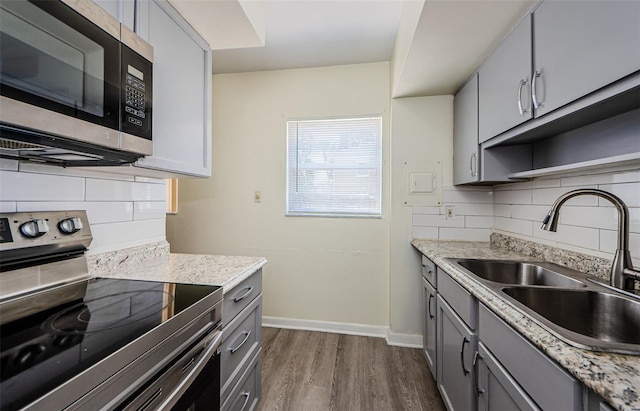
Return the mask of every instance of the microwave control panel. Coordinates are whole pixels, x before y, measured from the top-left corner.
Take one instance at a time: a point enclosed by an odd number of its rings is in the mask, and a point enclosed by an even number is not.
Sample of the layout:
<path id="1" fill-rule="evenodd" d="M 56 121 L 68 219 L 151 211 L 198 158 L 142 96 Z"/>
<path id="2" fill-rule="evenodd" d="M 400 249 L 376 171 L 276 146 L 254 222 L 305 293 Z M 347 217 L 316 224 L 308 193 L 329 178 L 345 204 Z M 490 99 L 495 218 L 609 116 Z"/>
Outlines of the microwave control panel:
<path id="1" fill-rule="evenodd" d="M 151 139 L 151 97 L 152 89 L 151 85 L 152 69 L 152 63 L 151 63 L 132 51 L 126 46 L 122 45 L 122 108 L 121 127 L 123 132 L 148 139 Z"/>

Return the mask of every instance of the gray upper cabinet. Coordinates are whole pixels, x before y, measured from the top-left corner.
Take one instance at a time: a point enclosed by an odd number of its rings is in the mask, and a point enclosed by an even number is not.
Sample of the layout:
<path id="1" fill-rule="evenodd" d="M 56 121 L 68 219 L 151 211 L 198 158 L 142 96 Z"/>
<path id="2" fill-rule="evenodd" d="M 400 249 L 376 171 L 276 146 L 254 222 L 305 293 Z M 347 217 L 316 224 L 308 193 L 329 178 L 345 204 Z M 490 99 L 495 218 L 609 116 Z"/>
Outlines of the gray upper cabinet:
<path id="1" fill-rule="evenodd" d="M 534 45 L 536 88 L 535 98 L 542 104 L 534 110 L 537 117 L 563 106 L 636 71 L 640 68 L 640 1 L 545 1 L 534 11 Z"/>
<path id="2" fill-rule="evenodd" d="M 532 113 L 530 101 L 530 76 L 532 64 L 531 37 L 531 16 L 526 16 L 504 41 L 482 65 L 479 70 L 479 144 L 532 118 Z"/>
<path id="3" fill-rule="evenodd" d="M 136 29 L 139 35 L 154 47 L 153 81 L 153 121 L 152 125 L 153 145 L 153 155 L 140 159 L 135 166 L 155 170 L 183 175 L 211 177 L 211 87 L 212 67 L 210 47 L 171 5 L 165 0 L 138 0 L 136 4 L 138 18 Z"/>
<path id="4" fill-rule="evenodd" d="M 479 177 L 479 171 L 478 118 L 478 76 L 476 72 L 463 87 L 454 97 L 454 132 L 453 136 L 454 152 L 454 184 L 464 184 L 478 181 Z"/>
<path id="5" fill-rule="evenodd" d="M 111 15 L 127 26 L 130 30 L 134 31 L 135 25 L 134 26 L 135 12 L 135 0 L 94 0 L 95 3 L 101 7 Z"/>

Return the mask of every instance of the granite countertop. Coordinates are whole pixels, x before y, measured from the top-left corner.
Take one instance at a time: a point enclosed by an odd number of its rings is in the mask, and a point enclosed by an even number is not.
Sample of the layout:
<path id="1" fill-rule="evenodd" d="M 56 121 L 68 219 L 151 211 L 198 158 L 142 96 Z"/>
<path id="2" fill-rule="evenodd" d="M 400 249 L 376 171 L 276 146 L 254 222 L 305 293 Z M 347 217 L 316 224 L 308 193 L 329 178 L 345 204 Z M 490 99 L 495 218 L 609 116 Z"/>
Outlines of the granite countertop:
<path id="1" fill-rule="evenodd" d="M 224 294 L 250 276 L 266 264 L 267 260 L 263 257 L 186 254 L 169 253 L 169 244 L 165 242 L 155 244 L 142 246 L 113 252 L 88 256 L 89 274 L 93 277 L 101 277 L 198 284 L 222 286 Z"/>
<path id="2" fill-rule="evenodd" d="M 536 259 L 502 248 L 491 247 L 490 243 L 474 242 L 426 240 L 414 240 L 410 243 L 424 255 L 445 271 L 489 308 L 575 377 L 602 397 L 612 406 L 619 410 L 640 410 L 640 357 L 629 355 L 598 352 L 573 347 L 544 329 L 492 290 L 463 272 L 445 260 L 445 258 L 523 259 L 530 260 Z"/>

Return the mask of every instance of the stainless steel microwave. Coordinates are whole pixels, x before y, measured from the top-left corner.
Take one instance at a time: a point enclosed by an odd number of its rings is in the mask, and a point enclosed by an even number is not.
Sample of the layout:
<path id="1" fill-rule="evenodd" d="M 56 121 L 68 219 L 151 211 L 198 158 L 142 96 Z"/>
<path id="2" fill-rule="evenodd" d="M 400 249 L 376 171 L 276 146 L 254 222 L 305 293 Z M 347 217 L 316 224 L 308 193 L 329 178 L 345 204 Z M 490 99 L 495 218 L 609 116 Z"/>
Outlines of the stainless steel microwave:
<path id="1" fill-rule="evenodd" d="M 68 165 L 100 165 L 129 163 L 144 155 L 152 155 L 152 72 L 153 50 L 150 45 L 90 0 L 3 0 L 0 4 L 0 156 Z"/>

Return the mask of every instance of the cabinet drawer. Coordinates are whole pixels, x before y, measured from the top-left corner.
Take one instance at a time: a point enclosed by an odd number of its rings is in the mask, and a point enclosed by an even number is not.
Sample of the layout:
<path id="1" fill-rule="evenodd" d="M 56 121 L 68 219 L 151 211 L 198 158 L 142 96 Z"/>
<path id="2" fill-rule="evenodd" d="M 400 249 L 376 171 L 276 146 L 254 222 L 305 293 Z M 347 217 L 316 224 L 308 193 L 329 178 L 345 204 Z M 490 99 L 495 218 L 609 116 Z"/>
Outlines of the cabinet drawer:
<path id="1" fill-rule="evenodd" d="M 255 409 L 261 394 L 261 360 L 260 362 L 261 351 L 259 350 L 254 356 L 249 366 L 244 374 L 229 396 L 222 405 L 221 411 L 249 411 Z"/>
<path id="2" fill-rule="evenodd" d="M 422 255 L 422 274 L 425 279 L 435 288 L 437 288 L 436 277 L 436 265 L 430 260 L 426 257 Z"/>
<path id="3" fill-rule="evenodd" d="M 261 301 L 262 297 L 258 296 L 235 318 L 231 322 L 227 327 L 223 328 L 223 340 L 221 348 L 221 392 L 225 393 L 230 389 L 232 384 L 244 370 L 243 368 L 249 360 L 249 355 L 261 342 Z"/>
<path id="4" fill-rule="evenodd" d="M 477 325 L 477 300 L 467 291 L 444 271 L 439 268 L 437 269 L 438 285 L 438 292 L 472 331 L 476 329 Z"/>
<path id="5" fill-rule="evenodd" d="M 479 333 L 480 339 L 497 359 L 540 407 L 545 410 L 578 410 L 582 408 L 582 395 L 580 383 L 518 333 L 486 307 L 480 303 L 479 314 Z"/>
<path id="6" fill-rule="evenodd" d="M 262 271 L 261 269 L 246 279 L 224 295 L 223 300 L 223 305 L 222 326 L 224 327 L 254 299 L 261 293 L 262 281 Z"/>

